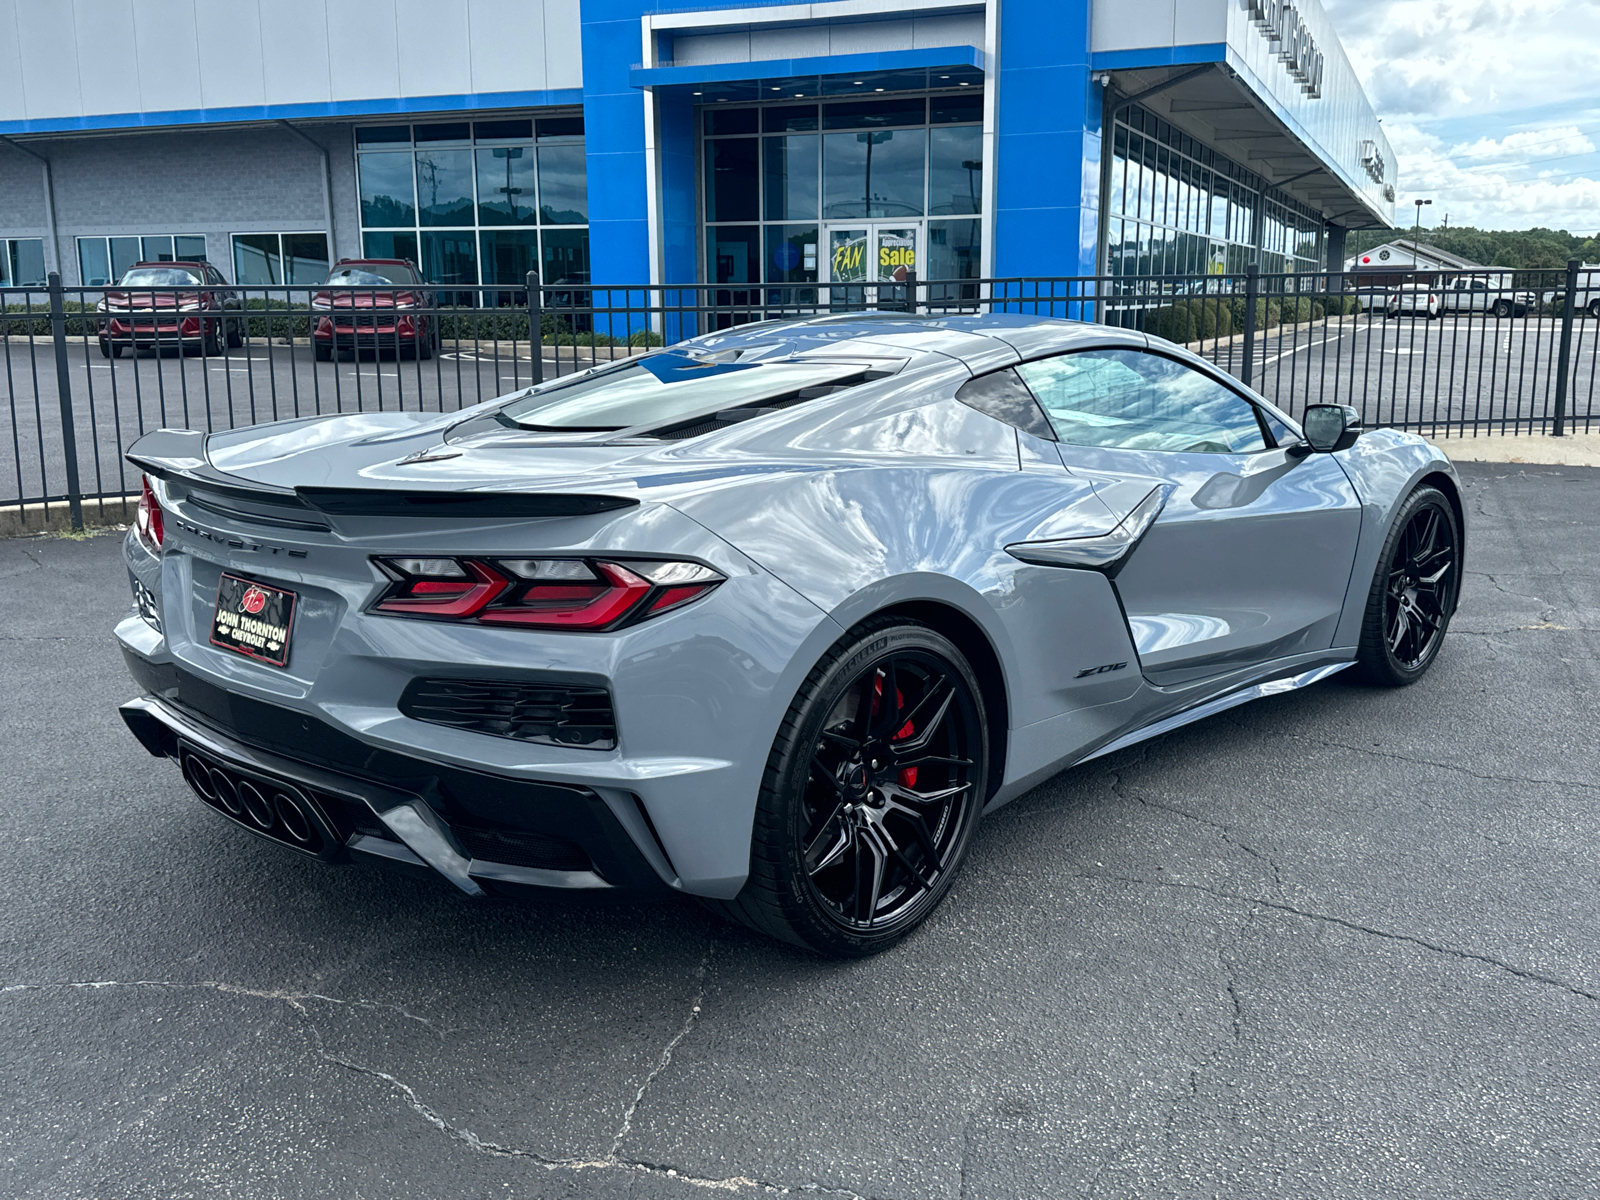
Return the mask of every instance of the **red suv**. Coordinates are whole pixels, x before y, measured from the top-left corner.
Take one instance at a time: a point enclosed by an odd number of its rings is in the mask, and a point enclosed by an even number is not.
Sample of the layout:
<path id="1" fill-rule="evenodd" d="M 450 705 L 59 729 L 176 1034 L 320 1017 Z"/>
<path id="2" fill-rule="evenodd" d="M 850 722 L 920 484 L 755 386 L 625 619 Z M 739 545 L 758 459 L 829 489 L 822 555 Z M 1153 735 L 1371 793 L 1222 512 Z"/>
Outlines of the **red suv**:
<path id="1" fill-rule="evenodd" d="M 311 301 L 313 343 L 317 360 L 329 361 L 337 350 L 348 347 L 359 353 L 361 348 L 407 350 L 420 359 L 430 359 L 437 349 L 439 333 L 432 291 L 418 288 L 424 283 L 418 270 L 411 261 L 394 259 L 340 259 Z"/>
<path id="2" fill-rule="evenodd" d="M 204 353 L 221 354 L 223 341 L 234 349 L 242 344 L 243 322 L 237 297 L 215 266 L 199 261 L 144 261 L 132 266 L 98 304 L 100 350 L 104 357 L 120 357 L 126 347 L 198 346 Z"/>

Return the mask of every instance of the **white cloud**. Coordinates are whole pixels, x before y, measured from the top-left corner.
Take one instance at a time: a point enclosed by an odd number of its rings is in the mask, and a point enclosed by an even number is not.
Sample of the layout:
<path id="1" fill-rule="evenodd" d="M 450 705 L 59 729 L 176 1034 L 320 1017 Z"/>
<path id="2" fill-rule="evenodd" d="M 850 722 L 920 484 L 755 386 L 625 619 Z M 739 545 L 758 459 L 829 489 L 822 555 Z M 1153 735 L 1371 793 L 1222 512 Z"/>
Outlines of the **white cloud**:
<path id="1" fill-rule="evenodd" d="M 1543 162 L 1595 152 L 1596 144 L 1575 126 L 1569 125 L 1512 133 L 1499 140 L 1482 136 L 1473 142 L 1454 145 L 1449 151 L 1450 158 L 1476 160 L 1513 160 L 1521 162 Z"/>
<path id="2" fill-rule="evenodd" d="M 1397 200 L 1397 222 L 1405 224 L 1414 212 L 1413 199 L 1432 198 L 1426 223 L 1434 226 L 1448 213 L 1451 225 L 1474 225 L 1484 228 L 1524 228 L 1538 226 L 1587 231 L 1595 229 L 1596 213 L 1600 211 L 1600 179 L 1575 176 L 1559 161 L 1533 174 L 1510 161 L 1479 167 L 1462 166 L 1454 148 L 1447 150 L 1440 138 L 1413 123 L 1386 124 L 1388 135 L 1401 163 L 1401 186 Z M 1536 149 L 1529 156 L 1541 157 Z"/>
<path id="3" fill-rule="evenodd" d="M 1600 75 L 1600 15 L 1593 0 L 1325 0 L 1325 6 L 1379 114 L 1433 118 L 1515 109 L 1593 97 L 1595 76 Z"/>
<path id="4" fill-rule="evenodd" d="M 1593 232 L 1600 212 L 1600 170 L 1590 134 L 1600 134 L 1600 110 L 1595 109 L 1595 79 L 1600 77 L 1600 4 L 1595 0 L 1322 0 L 1400 159 L 1397 221 L 1409 219 L 1413 197 L 1433 197 L 1432 222 L 1448 211 L 1452 222 L 1489 228 L 1550 227 Z M 1560 112 L 1560 125 L 1524 124 L 1512 118 L 1534 108 Z M 1428 128 L 1447 122 L 1453 133 L 1449 147 Z"/>

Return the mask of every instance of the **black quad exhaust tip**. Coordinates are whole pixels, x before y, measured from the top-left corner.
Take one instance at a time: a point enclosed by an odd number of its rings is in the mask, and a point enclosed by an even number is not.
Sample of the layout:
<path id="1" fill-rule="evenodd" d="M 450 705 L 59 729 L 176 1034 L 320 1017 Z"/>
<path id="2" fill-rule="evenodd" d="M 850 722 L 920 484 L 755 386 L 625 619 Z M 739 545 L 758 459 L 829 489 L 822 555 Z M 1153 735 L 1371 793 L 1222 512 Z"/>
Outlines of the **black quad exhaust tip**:
<path id="1" fill-rule="evenodd" d="M 238 796 L 246 814 L 253 823 L 263 830 L 271 830 L 275 820 L 274 808 L 265 795 L 250 781 L 241 781 L 238 786 Z"/>
<path id="2" fill-rule="evenodd" d="M 201 798 L 210 802 L 215 802 L 217 798 L 211 778 L 209 769 L 203 761 L 191 753 L 183 758 L 182 769 L 185 778 L 192 788 Z"/>
<path id="3" fill-rule="evenodd" d="M 314 824 L 298 802 L 288 794 L 280 791 L 271 798 L 278 818 L 289 837 L 299 844 L 305 846 L 311 845 L 316 835 Z"/>
<path id="4" fill-rule="evenodd" d="M 235 817 L 241 817 L 244 811 L 237 787 L 232 779 L 224 772 L 206 767 L 207 774 L 218 802 L 226 813 Z"/>
<path id="5" fill-rule="evenodd" d="M 328 842 L 331 826 L 310 801 L 280 780 L 232 768 L 183 744 L 178 755 L 182 772 L 193 791 L 210 807 L 219 810 L 254 831 L 298 849 L 320 854 L 339 841 Z"/>

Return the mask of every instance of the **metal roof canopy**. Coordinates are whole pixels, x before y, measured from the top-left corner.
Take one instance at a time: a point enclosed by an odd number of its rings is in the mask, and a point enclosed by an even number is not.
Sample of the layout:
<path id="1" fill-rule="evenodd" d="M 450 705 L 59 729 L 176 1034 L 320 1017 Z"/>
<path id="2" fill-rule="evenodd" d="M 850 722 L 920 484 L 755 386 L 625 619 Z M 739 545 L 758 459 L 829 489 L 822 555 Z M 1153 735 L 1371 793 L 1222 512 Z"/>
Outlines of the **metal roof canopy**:
<path id="1" fill-rule="evenodd" d="M 1202 70 L 1188 65 L 1114 71 L 1117 108 L 1133 100 L 1179 129 L 1258 174 L 1271 185 L 1305 204 L 1330 224 L 1351 228 L 1391 227 L 1363 195 L 1344 181 L 1315 150 L 1307 146 L 1226 63 L 1217 62 Z"/>

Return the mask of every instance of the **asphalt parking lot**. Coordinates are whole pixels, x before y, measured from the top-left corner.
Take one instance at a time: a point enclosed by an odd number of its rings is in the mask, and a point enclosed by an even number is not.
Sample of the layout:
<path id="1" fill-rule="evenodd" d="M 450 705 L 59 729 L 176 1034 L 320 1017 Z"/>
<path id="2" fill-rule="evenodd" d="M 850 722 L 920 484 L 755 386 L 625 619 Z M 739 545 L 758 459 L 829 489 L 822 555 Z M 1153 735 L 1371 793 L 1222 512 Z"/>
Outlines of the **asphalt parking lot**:
<path id="1" fill-rule="evenodd" d="M 1568 1197 L 1595 1194 L 1600 1147 L 1600 470 L 1464 464 L 1470 520 L 1465 598 L 1439 663 L 1416 688 L 1382 693 L 1334 681 L 1242 708 L 1051 780 L 986 820 L 962 878 L 923 931 L 871 962 L 829 963 L 765 942 L 685 902 L 467 901 L 440 884 L 303 862 L 234 828 L 191 798 L 171 763 L 150 759 L 121 726 L 114 707 L 133 693 L 108 631 L 129 605 L 115 538 L 0 541 L 0 724 L 7 748 L 0 778 L 0 1153 L 7 1197 L 686 1197 L 793 1194 L 909 1200 L 1003 1197 L 1297 1198 Z"/>

